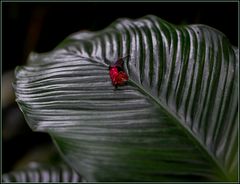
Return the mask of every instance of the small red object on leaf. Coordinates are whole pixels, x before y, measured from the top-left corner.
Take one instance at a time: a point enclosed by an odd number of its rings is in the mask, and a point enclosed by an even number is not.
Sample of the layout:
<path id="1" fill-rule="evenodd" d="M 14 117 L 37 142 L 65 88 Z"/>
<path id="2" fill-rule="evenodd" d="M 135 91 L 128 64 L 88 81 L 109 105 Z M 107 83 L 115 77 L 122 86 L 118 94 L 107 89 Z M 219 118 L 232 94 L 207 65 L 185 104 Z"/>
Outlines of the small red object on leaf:
<path id="1" fill-rule="evenodd" d="M 109 69 L 109 74 L 112 81 L 112 83 L 115 87 L 124 85 L 128 80 L 128 75 L 124 72 L 123 67 L 123 58 L 119 58 L 121 59 L 117 60 L 115 64 L 110 66 Z M 127 55 L 126 57 L 128 57 Z"/>

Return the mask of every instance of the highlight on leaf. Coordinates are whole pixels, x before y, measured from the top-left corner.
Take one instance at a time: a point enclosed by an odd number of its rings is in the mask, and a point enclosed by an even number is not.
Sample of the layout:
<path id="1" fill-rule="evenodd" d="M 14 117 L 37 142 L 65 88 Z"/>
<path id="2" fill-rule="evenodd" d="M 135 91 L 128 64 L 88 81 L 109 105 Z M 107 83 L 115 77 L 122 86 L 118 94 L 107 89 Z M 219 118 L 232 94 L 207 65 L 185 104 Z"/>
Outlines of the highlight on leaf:
<path id="1" fill-rule="evenodd" d="M 136 20 L 120 19 L 115 22 L 105 29 L 99 32 L 79 32 L 69 36 L 60 45 L 50 52 L 41 54 L 33 53 L 29 56 L 28 65 L 16 69 L 16 79 L 14 84 L 16 99 L 29 125 L 33 130 L 48 132 L 65 161 L 80 174 L 87 181 L 231 181 L 237 181 L 238 163 L 238 72 L 239 63 L 237 48 L 233 47 L 222 33 L 208 26 L 199 25 L 176 26 L 157 17 L 150 15 Z M 119 77 L 129 82 L 115 91 L 112 84 L 123 84 L 117 80 L 113 82 L 120 73 L 118 69 L 112 72 L 112 78 L 109 77 L 109 66 L 114 65 L 115 57 L 131 55 L 128 62 L 124 63 L 124 74 Z"/>

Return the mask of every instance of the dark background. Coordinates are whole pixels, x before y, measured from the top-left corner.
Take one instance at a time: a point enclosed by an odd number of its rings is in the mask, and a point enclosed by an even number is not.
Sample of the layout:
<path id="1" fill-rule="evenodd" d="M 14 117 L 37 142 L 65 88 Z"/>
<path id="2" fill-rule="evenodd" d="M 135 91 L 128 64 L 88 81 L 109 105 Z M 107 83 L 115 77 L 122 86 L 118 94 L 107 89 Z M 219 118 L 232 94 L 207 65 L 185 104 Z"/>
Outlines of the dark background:
<path id="1" fill-rule="evenodd" d="M 16 66 L 24 64 L 30 51 L 42 52 L 46 52 L 51 50 L 69 34 L 82 30 L 96 31 L 104 28 L 118 18 L 124 17 L 133 18 L 139 18 L 148 14 L 152 14 L 174 24 L 205 24 L 219 30 L 225 34 L 233 45 L 237 46 L 238 42 L 238 3 L 162 3 L 157 3 L 2 3 L 2 67 L 3 81 L 2 85 L 3 89 L 3 99 L 8 94 L 14 94 L 10 84 L 13 79 L 13 71 Z M 26 123 L 14 100 L 14 95 L 5 103 L 2 110 L 3 133 L 2 150 L 3 148 L 2 163 L 3 174 L 19 167 L 33 160 L 47 162 L 60 159 L 56 155 L 56 151 L 52 145 L 50 138 L 47 134 L 32 132 Z M 6 73 L 10 73 L 9 77 Z"/>

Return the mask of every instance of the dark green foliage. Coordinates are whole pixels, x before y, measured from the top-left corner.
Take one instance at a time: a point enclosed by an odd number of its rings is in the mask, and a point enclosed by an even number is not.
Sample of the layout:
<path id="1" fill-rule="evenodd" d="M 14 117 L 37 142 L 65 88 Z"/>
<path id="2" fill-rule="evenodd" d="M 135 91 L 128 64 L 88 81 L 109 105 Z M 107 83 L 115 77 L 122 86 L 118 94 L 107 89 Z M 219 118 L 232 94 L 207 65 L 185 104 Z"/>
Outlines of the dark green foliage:
<path id="1" fill-rule="evenodd" d="M 50 133 L 56 145 L 66 161 L 74 168 L 88 181 L 237 181 L 237 175 L 238 93 L 238 60 L 237 49 L 232 47 L 225 36 L 216 30 L 205 25 L 175 26 L 153 16 L 147 16 L 138 20 L 121 19 L 111 25 L 103 31 L 93 33 L 89 32 L 82 32 L 71 35 L 51 52 L 42 54 L 31 53 L 28 65 L 17 69 L 16 74 L 15 91 L 19 105 L 32 129 Z M 122 57 L 130 54 L 130 58 L 124 63 L 124 67 L 130 79 L 127 85 L 114 90 L 108 72 L 109 63 L 114 63 L 118 57 Z"/>

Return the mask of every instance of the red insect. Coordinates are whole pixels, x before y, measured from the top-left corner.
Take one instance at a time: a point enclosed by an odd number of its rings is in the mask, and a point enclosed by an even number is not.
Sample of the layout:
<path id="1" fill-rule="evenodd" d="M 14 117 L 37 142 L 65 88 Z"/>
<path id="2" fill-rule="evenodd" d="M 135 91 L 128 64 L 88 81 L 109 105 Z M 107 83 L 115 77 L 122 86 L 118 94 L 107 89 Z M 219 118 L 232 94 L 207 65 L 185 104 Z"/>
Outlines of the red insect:
<path id="1" fill-rule="evenodd" d="M 121 86 L 125 84 L 128 80 L 128 75 L 124 72 L 123 67 L 123 58 L 121 58 L 117 60 L 114 65 L 109 66 L 109 74 L 112 81 L 112 83 L 117 89 L 117 86 Z M 124 58 L 125 58 L 129 56 L 125 56 Z"/>

